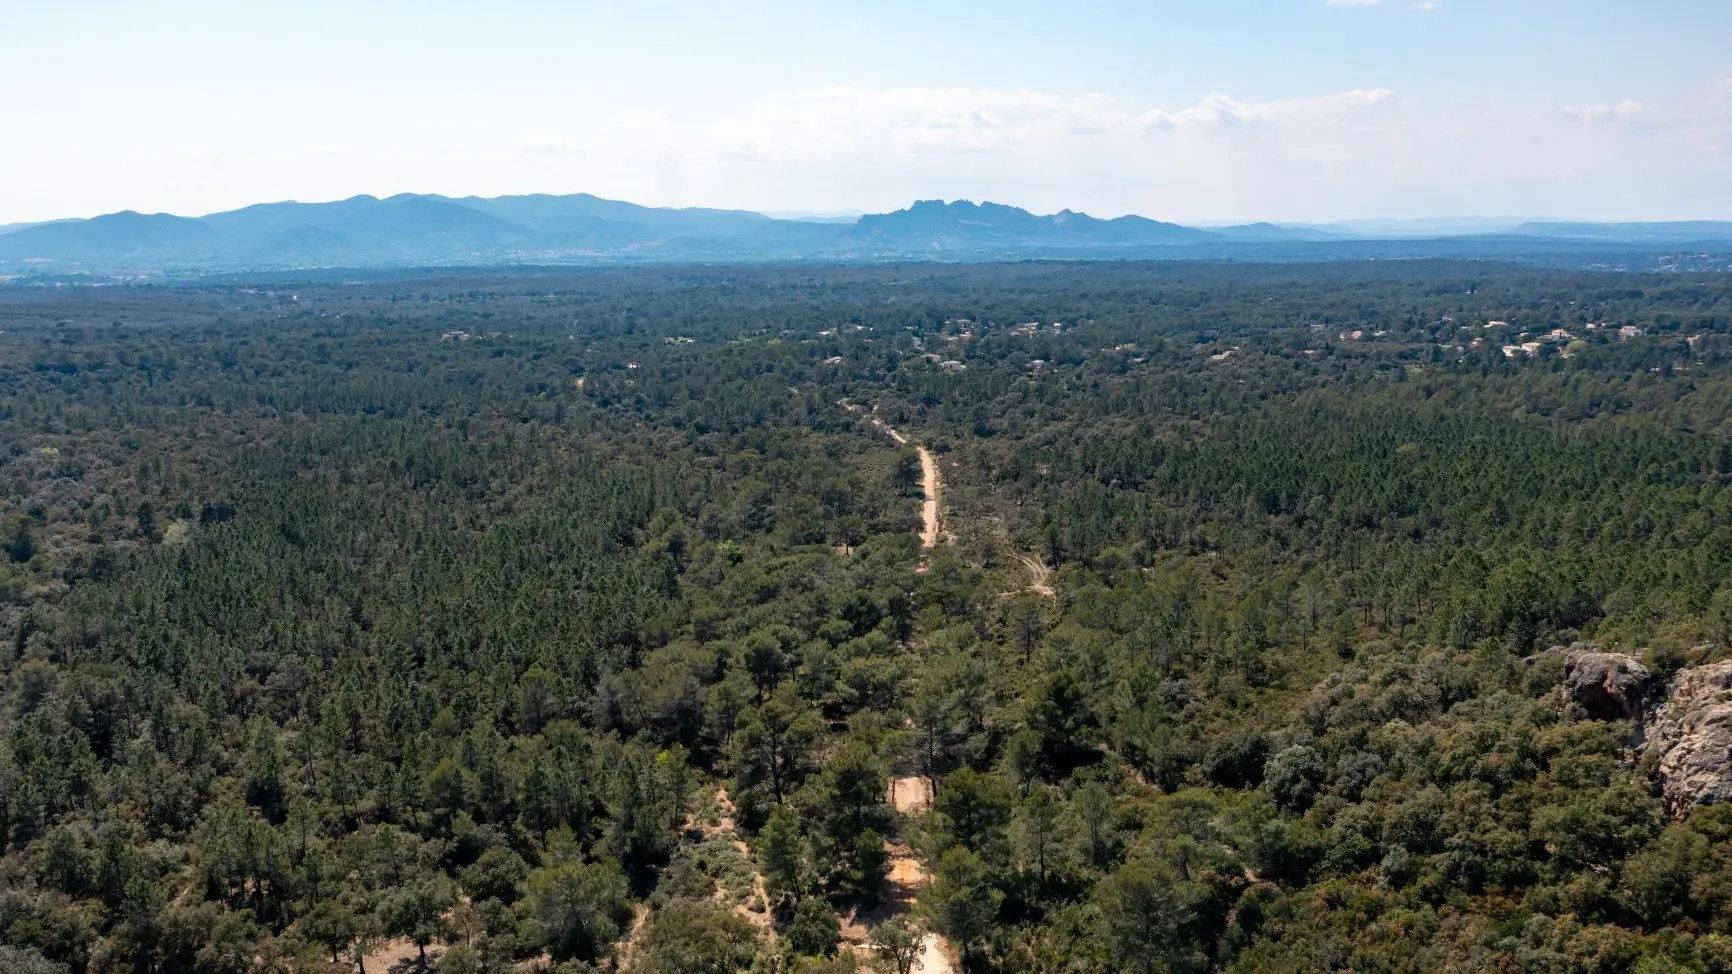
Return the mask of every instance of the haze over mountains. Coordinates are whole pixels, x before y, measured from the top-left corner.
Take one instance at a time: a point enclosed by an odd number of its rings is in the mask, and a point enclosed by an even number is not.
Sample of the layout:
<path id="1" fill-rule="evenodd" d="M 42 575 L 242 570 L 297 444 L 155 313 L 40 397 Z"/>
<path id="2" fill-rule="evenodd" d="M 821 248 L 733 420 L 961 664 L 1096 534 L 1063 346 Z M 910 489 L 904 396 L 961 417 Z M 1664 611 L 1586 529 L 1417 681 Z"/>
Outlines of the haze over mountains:
<path id="1" fill-rule="evenodd" d="M 1175 257 L 1258 259 L 1430 256 L 1499 256 L 1560 248 L 1575 253 L 1612 249 L 1732 251 L 1732 222 L 1618 224 L 1484 221 L 1361 221 L 1322 226 L 1254 224 L 1204 229 L 1131 215 L 1106 220 L 1067 209 L 1047 216 L 996 203 L 920 201 L 905 209 L 846 221 L 778 219 L 747 210 L 654 208 L 582 194 L 452 198 L 435 195 L 402 194 L 382 199 L 366 195 L 329 203 L 272 202 L 194 218 L 123 211 L 89 219 L 0 227 L 0 271 L 16 274 L 213 272 L 331 267 L 398 267 L 423 265 L 560 264 L 645 260 L 842 260 Z"/>

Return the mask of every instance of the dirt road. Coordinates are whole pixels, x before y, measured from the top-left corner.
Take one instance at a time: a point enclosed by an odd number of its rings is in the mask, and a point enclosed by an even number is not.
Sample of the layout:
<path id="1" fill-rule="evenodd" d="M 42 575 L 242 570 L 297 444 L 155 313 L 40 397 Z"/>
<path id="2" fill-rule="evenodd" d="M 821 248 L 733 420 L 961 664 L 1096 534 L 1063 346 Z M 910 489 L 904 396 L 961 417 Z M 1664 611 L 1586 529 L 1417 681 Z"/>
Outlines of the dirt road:
<path id="1" fill-rule="evenodd" d="M 938 464 L 933 454 L 924 446 L 916 446 L 922 467 L 924 500 L 923 505 L 923 520 L 922 543 L 924 548 L 930 549 L 936 546 L 939 536 L 939 500 L 942 483 Z"/>
<path id="2" fill-rule="evenodd" d="M 903 910 L 912 909 L 917 890 L 930 882 L 931 877 L 905 843 L 887 844 L 890 857 L 889 882 L 894 890 L 893 899 L 900 903 Z M 931 802 L 931 785 L 925 778 L 906 777 L 890 781 L 889 801 L 903 814 L 914 815 L 924 811 Z M 912 970 L 913 974 L 952 974 L 955 970 L 949 945 L 936 933 L 926 932 L 922 941 L 922 952 Z"/>
<path id="3" fill-rule="evenodd" d="M 934 454 L 924 445 L 914 444 L 922 467 L 922 484 L 924 493 L 922 543 L 924 548 L 930 549 L 936 546 L 939 538 L 940 500 L 942 481 L 939 466 Z M 891 427 L 881 419 L 874 417 L 870 420 L 873 425 L 883 430 L 899 445 L 909 445 L 909 441 L 899 432 Z"/>

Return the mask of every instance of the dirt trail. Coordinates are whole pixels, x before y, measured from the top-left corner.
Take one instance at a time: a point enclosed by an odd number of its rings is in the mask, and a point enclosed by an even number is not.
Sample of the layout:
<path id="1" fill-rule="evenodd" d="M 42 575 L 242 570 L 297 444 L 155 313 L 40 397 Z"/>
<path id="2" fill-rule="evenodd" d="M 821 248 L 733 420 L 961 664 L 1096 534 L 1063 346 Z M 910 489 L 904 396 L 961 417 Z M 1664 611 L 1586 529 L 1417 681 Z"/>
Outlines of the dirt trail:
<path id="1" fill-rule="evenodd" d="M 888 901 L 891 914 L 908 912 L 915 904 L 917 891 L 932 880 L 907 843 L 886 843 L 890 854 L 888 882 L 890 887 Z M 924 812 L 930 805 L 932 798 L 931 783 L 925 778 L 915 776 L 894 779 L 890 781 L 888 800 L 904 815 L 915 815 Z M 956 967 L 949 944 L 937 934 L 929 932 L 923 936 L 921 954 L 912 970 L 912 974 L 954 974 Z"/>
<path id="2" fill-rule="evenodd" d="M 889 859 L 888 891 L 878 908 L 868 915 L 858 914 L 842 919 L 842 938 L 845 945 L 864 958 L 872 952 L 867 944 L 870 928 L 892 916 L 909 913 L 914 904 L 916 891 L 930 882 L 931 878 L 906 842 L 886 842 Z M 923 812 L 931 803 L 931 784 L 918 776 L 891 780 L 887 798 L 900 812 L 911 815 Z M 923 937 L 921 954 L 910 974 L 957 974 L 954 952 L 941 936 L 928 932 Z M 742 854 L 750 857 L 750 850 L 736 831 L 733 805 L 724 787 L 718 787 L 714 797 L 720 815 L 714 826 L 700 826 L 708 838 L 730 838 Z M 743 906 L 735 907 L 736 912 L 758 927 L 771 943 L 775 942 L 776 934 L 767 910 L 769 901 L 762 874 L 754 869 L 754 891 L 767 911 L 758 914 Z M 642 919 L 640 915 L 628 942 L 627 957 L 641 933 Z"/>
<path id="3" fill-rule="evenodd" d="M 930 549 L 935 547 L 939 538 L 939 500 L 942 483 L 938 464 L 933 454 L 924 446 L 916 446 L 922 467 L 924 500 L 923 505 L 923 520 L 922 543 L 924 548 Z"/>
<path id="4" fill-rule="evenodd" d="M 1029 572 L 1031 576 L 1030 590 L 1047 598 L 1055 598 L 1055 591 L 1049 581 L 1053 571 L 1040 560 L 1030 555 L 1018 553 L 1017 557 Z"/>
<path id="5" fill-rule="evenodd" d="M 749 847 L 739 834 L 735 822 L 735 808 L 724 787 L 718 787 L 713 797 L 719 810 L 719 821 L 708 837 L 724 837 L 729 839 L 740 854 L 749 862 L 753 863 L 753 888 L 757 903 L 762 906 L 762 912 L 756 912 L 744 905 L 735 907 L 736 912 L 762 930 L 772 944 L 777 937 L 769 914 L 770 900 L 767 893 L 764 877 L 757 869 Z"/>
<path id="6" fill-rule="evenodd" d="M 419 951 L 413 943 L 404 937 L 378 940 L 365 955 L 362 964 L 370 974 L 392 974 L 400 967 L 419 967 L 418 960 Z M 429 945 L 429 958 L 430 962 L 437 957 L 439 952 L 434 945 Z"/>
<path id="7" fill-rule="evenodd" d="M 650 915 L 649 907 L 645 904 L 636 904 L 633 909 L 633 917 L 630 927 L 618 948 L 618 965 L 620 970 L 631 970 L 640 944 L 642 943 Z"/>
<path id="8" fill-rule="evenodd" d="M 940 508 L 940 496 L 943 486 L 938 462 L 930 450 L 923 445 L 913 444 L 918 454 L 922 469 L 922 483 L 924 496 L 922 542 L 923 548 L 930 549 L 935 547 L 939 538 Z M 879 418 L 871 417 L 871 423 L 887 433 L 898 445 L 911 445 L 906 437 Z"/>
<path id="9" fill-rule="evenodd" d="M 911 970 L 911 974 L 953 974 L 955 967 L 946 951 L 942 940 L 937 934 L 929 933 L 923 938 L 922 945 L 923 949 L 921 955 Z"/>

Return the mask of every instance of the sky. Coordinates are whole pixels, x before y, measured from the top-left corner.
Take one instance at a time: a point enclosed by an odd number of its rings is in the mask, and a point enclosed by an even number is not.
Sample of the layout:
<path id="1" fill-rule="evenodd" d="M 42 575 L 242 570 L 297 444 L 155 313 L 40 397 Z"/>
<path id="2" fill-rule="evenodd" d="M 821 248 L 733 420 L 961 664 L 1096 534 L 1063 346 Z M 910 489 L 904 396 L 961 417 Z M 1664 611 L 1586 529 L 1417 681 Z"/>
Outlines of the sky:
<path id="1" fill-rule="evenodd" d="M 0 224 L 129 210 L 195 215 L 266 201 L 420 192 L 451 195 L 586 192 L 653 205 L 730 207 L 782 212 L 881 212 L 925 198 L 991 200 L 1049 213 L 1062 209 L 1198 223 L 1494 216 L 1627 220 L 1732 219 L 1732 4 L 1722 0 L 1002 0 L 877 0 L 871 3 L 777 0 L 415 0 L 222 0 L 0 0 Z"/>

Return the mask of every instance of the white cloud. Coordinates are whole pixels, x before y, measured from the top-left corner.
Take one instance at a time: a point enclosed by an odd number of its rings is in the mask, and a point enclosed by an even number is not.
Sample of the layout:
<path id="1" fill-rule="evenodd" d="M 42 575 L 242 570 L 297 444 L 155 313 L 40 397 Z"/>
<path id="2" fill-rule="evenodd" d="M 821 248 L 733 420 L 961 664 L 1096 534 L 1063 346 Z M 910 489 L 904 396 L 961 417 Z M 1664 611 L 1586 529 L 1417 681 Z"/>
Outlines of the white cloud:
<path id="1" fill-rule="evenodd" d="M 1601 122 L 1627 122 L 1639 118 L 1644 107 L 1640 101 L 1626 100 L 1610 105 L 1597 105 L 1578 107 L 1571 106 L 1564 109 L 1565 117 L 1578 121 Z"/>
<path id="2" fill-rule="evenodd" d="M 583 149 L 572 142 L 550 137 L 536 136 L 525 141 L 522 150 L 527 155 L 539 157 L 575 157 L 583 155 Z"/>
<path id="3" fill-rule="evenodd" d="M 1375 87 L 1261 101 L 1219 92 L 1184 104 L 1137 101 L 1102 93 L 955 87 L 913 88 L 827 87 L 711 107 L 574 105 L 571 111 L 476 114 L 439 127 L 375 116 L 325 126 L 302 144 L 284 148 L 279 132 L 263 120 L 214 148 L 196 140 L 150 149 L 145 115 L 132 128 L 83 134 L 52 146 L 0 141 L 0 167 L 31 206 L 10 218 L 45 218 L 128 208 L 198 213 L 269 199 L 339 199 L 359 193 L 439 192 L 451 195 L 584 191 L 656 205 L 734 206 L 783 211 L 881 211 L 932 197 L 990 199 L 1049 213 L 1067 207 L 1106 216 L 1130 212 L 1187 222 L 1488 215 L 1574 216 L 1609 219 L 1732 218 L 1732 76 L 1672 95 L 1644 91 L 1641 99 L 1546 104 L 1493 96 L 1440 102 Z M 129 140 L 142 147 L 121 157 L 100 147 Z"/>
<path id="4" fill-rule="evenodd" d="M 1099 93 L 1066 94 L 1025 90 L 826 87 L 750 104 L 705 120 L 636 118 L 613 134 L 597 134 L 581 187 L 654 202 L 819 210 L 889 208 L 932 197 L 990 199 L 1048 212 L 1067 207 L 1108 215 L 1130 212 L 1174 220 L 1320 220 L 1346 217 L 1499 214 L 1647 218 L 1732 216 L 1732 86 L 1716 87 L 1666 106 L 1629 102 L 1569 108 L 1487 102 L 1423 103 L 1380 88 L 1259 102 L 1214 93 L 1187 107 L 1150 107 Z"/>
<path id="5" fill-rule="evenodd" d="M 717 119 L 696 133 L 670 119 L 640 131 L 641 135 L 659 134 L 668 150 L 691 153 L 720 152 L 742 160 L 817 160 L 851 156 L 902 157 L 933 152 L 977 153 L 1039 150 L 1072 144 L 1154 137 L 1164 132 L 1218 129 L 1266 129 L 1294 125 L 1314 127 L 1353 124 L 1393 103 L 1394 93 L 1385 89 L 1352 91 L 1327 96 L 1252 103 L 1213 93 L 1194 106 L 1174 111 L 1136 108 L 1102 94 L 1063 95 L 1022 90 L 1000 91 L 965 89 L 874 89 L 842 87 L 805 91 L 752 106 L 740 114 Z"/>

